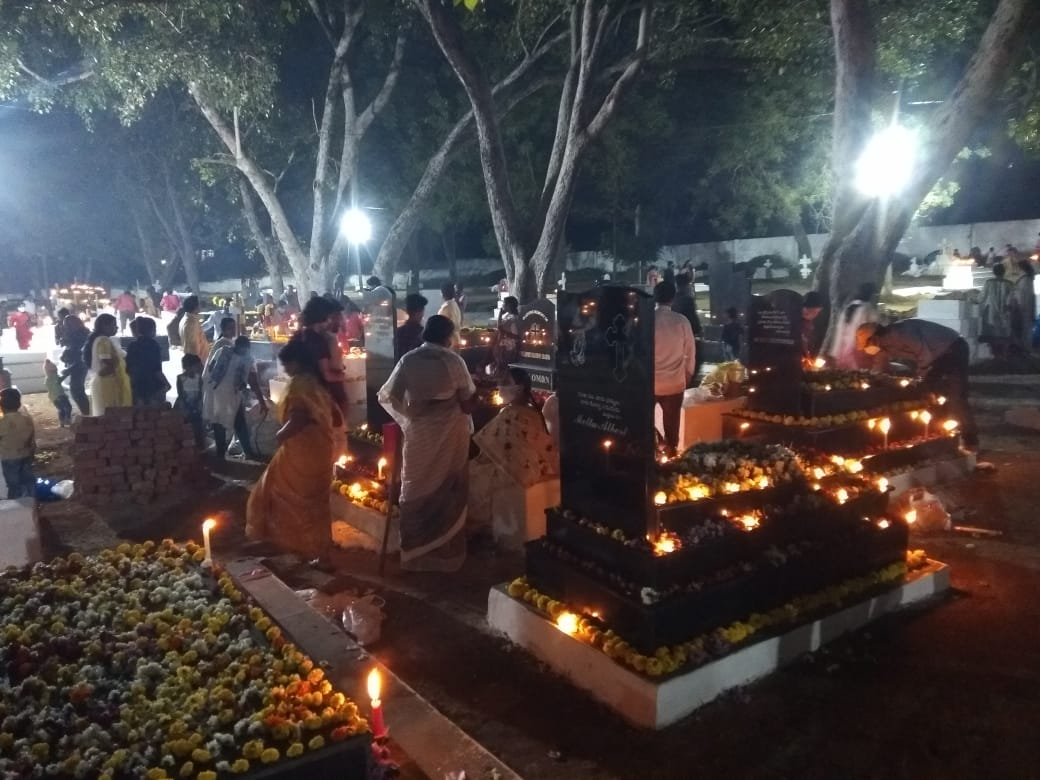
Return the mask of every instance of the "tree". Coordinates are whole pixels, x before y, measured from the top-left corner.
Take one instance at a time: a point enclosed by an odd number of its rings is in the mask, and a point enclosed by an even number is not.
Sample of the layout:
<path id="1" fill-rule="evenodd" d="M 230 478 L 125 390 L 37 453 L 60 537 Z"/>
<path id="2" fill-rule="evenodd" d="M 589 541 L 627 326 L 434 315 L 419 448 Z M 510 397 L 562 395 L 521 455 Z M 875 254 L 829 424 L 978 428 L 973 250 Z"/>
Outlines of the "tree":
<path id="1" fill-rule="evenodd" d="M 652 19 L 650 0 L 640 2 L 634 28 L 631 32 L 628 4 L 587 0 L 571 4 L 567 18 L 570 53 L 561 91 L 554 138 L 545 171 L 538 205 L 528 220 L 523 219 L 513 193 L 495 98 L 486 70 L 472 53 L 474 46 L 465 36 L 455 11 L 438 0 L 412 0 L 428 24 L 440 48 L 466 92 L 475 118 L 482 170 L 496 239 L 511 286 L 523 300 L 546 291 L 554 262 L 561 248 L 581 159 L 617 111 L 622 94 L 635 81 L 646 59 Z M 632 43 L 618 59 L 608 60 L 613 45 L 629 31 Z M 595 92 L 604 79 L 610 83 L 601 97 Z"/>
<path id="2" fill-rule="evenodd" d="M 922 122 L 920 152 L 904 192 L 887 199 L 867 198 L 855 188 L 854 166 L 871 136 L 879 52 L 870 0 L 829 0 L 836 66 L 832 144 L 832 163 L 834 186 L 832 230 L 823 252 L 816 285 L 829 295 L 833 310 L 845 304 L 862 282 L 879 282 L 918 207 L 966 145 L 983 117 L 995 106 L 1012 65 L 1019 44 L 1037 10 L 1033 0 L 999 0 L 959 80 L 932 115 Z"/>

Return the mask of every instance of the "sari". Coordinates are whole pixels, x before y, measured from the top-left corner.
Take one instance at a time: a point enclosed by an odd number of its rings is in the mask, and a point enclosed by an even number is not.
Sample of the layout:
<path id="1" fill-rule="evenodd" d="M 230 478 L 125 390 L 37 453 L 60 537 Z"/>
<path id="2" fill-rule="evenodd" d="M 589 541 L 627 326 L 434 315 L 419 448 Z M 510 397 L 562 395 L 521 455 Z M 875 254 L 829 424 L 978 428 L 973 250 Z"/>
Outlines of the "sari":
<path id="1" fill-rule="evenodd" d="M 465 531 L 468 496 L 468 465 L 472 418 L 461 409 L 460 401 L 471 398 L 476 389 L 462 358 L 452 350 L 439 345 L 426 343 L 403 356 L 378 394 L 378 400 L 403 430 L 402 483 L 400 505 L 401 569 L 417 571 L 457 571 L 465 561 L 466 551 Z"/>
<path id="2" fill-rule="evenodd" d="M 291 378 L 285 396 L 279 404 L 279 418 L 283 425 L 292 409 L 300 409 L 308 414 L 312 422 L 297 434 L 280 444 L 264 473 L 251 492 L 246 508 L 246 536 L 252 540 L 266 539 L 285 550 L 311 558 L 325 554 L 331 545 L 331 513 L 329 499 L 333 458 L 332 434 L 334 415 L 332 399 L 318 378 L 310 374 L 298 374 Z"/>
<path id="3" fill-rule="evenodd" d="M 107 409 L 114 407 L 128 407 L 132 405 L 132 397 L 130 381 L 126 369 L 125 358 L 122 351 L 111 338 L 99 335 L 94 339 L 91 356 L 91 369 L 92 375 L 89 388 L 91 416 L 102 416 Z M 107 375 L 99 374 L 101 363 L 106 360 L 112 361 L 114 373 Z"/>
<path id="4" fill-rule="evenodd" d="M 835 367 L 841 369 L 857 370 L 873 368 L 873 358 L 857 350 L 856 334 L 859 327 L 864 324 L 880 322 L 880 316 L 876 307 L 871 303 L 857 299 L 848 304 L 842 312 L 837 325 L 837 331 L 829 354 Z"/>
<path id="5" fill-rule="evenodd" d="M 486 459 L 517 485 L 527 488 L 546 480 L 559 478 L 559 456 L 554 439 L 547 430 L 542 413 L 529 406 L 508 404 L 473 438 L 481 452 L 480 460 Z"/>

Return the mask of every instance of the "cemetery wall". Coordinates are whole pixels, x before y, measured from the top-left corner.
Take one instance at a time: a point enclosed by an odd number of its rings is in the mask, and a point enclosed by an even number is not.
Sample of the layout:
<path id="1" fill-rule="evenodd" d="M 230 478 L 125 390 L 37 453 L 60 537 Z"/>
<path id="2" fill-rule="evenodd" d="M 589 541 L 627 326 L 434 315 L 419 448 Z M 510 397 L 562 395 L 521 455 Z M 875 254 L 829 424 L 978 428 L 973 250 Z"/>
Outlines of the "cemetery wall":
<path id="1" fill-rule="evenodd" d="M 73 475 L 77 498 L 92 505 L 121 501 L 142 504 L 148 503 L 181 485 L 197 480 L 204 471 L 200 454 L 196 448 L 192 429 L 180 412 L 169 409 L 123 407 L 110 409 L 100 417 L 81 417 L 74 427 L 73 458 Z"/>

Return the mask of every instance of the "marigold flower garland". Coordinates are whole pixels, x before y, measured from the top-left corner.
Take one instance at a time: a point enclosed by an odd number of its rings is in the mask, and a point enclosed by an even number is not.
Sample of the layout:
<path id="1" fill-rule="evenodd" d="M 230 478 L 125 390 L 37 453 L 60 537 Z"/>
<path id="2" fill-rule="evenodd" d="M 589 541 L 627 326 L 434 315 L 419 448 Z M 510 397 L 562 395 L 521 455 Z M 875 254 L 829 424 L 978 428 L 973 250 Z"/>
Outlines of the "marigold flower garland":
<path id="1" fill-rule="evenodd" d="M 10 570 L 0 578 L 0 632 L 5 640 L 0 656 L 9 684 L 0 688 L 0 775 L 76 777 L 216 780 L 241 774 L 347 738 L 369 728 L 355 704 L 333 688 L 321 669 L 281 635 L 281 631 L 258 607 L 250 607 L 227 573 L 220 573 L 214 588 L 199 566 L 205 554 L 194 542 L 182 547 L 167 539 L 160 544 L 122 545 L 94 556 L 74 554 L 25 570 Z"/>
<path id="2" fill-rule="evenodd" d="M 782 628 L 820 610 L 838 607 L 850 598 L 904 577 L 908 571 L 923 567 L 928 561 L 923 550 L 907 551 L 906 561 L 894 563 L 870 574 L 850 579 L 812 594 L 801 596 L 766 613 L 754 613 L 745 620 L 736 622 L 680 644 L 660 647 L 651 656 L 640 653 L 611 629 L 601 629 L 598 621 L 590 616 L 579 616 L 574 637 L 599 649 L 615 661 L 652 678 L 674 673 L 686 667 L 696 667 L 711 659 L 725 654 L 755 634 L 766 630 Z M 522 576 L 510 583 L 506 590 L 509 596 L 527 603 L 554 621 L 569 610 L 565 604 L 537 591 Z"/>

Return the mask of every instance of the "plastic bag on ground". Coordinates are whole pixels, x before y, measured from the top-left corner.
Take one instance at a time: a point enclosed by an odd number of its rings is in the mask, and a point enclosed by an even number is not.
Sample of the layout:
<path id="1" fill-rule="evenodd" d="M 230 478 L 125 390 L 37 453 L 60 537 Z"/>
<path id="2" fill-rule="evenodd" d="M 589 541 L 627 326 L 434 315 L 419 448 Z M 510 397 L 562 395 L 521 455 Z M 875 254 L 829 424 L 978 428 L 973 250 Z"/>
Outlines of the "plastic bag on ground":
<path id="1" fill-rule="evenodd" d="M 907 491 L 898 501 L 900 514 L 909 522 L 911 532 L 928 534 L 949 531 L 952 527 L 952 519 L 939 498 L 924 487 L 914 487 Z"/>
<path id="2" fill-rule="evenodd" d="M 386 614 L 381 610 L 386 601 L 373 593 L 350 600 L 342 614 L 342 621 L 344 629 L 354 637 L 358 644 L 365 646 L 378 642 L 381 634 L 381 626 Z"/>

